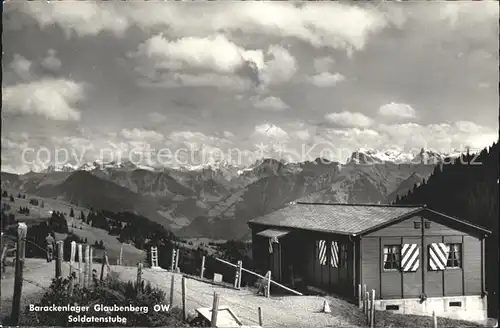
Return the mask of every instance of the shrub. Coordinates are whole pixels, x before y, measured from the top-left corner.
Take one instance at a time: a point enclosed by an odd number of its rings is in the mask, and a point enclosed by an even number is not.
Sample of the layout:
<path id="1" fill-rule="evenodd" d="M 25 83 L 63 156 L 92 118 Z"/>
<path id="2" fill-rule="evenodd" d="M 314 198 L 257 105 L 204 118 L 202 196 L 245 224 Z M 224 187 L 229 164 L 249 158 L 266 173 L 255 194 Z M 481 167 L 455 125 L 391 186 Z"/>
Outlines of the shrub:
<path id="1" fill-rule="evenodd" d="M 21 317 L 23 326 L 83 326 L 78 322 L 68 322 L 69 315 L 76 317 L 80 315 L 90 317 L 123 317 L 127 322 L 102 322 L 82 323 L 88 325 L 99 327 L 114 326 L 139 326 L 148 327 L 163 326 L 190 327 L 182 319 L 182 312 L 178 309 L 174 308 L 167 312 L 153 310 L 153 306 L 157 304 L 166 304 L 164 291 L 148 284 L 140 286 L 141 294 L 136 292 L 137 287 L 135 282 L 126 282 L 119 280 L 116 275 L 111 274 L 102 282 L 94 281 L 94 286 L 87 288 L 80 288 L 79 284 L 72 287 L 74 292 L 70 293 L 70 279 L 66 278 L 54 279 L 48 290 L 34 306 L 65 306 L 69 304 L 77 304 L 83 306 L 90 306 L 89 311 L 79 313 L 62 311 L 58 312 L 30 312 L 28 306 Z M 144 309 L 144 311 L 128 312 L 101 312 L 94 309 L 94 305 L 115 306 L 125 306 L 130 305 Z"/>

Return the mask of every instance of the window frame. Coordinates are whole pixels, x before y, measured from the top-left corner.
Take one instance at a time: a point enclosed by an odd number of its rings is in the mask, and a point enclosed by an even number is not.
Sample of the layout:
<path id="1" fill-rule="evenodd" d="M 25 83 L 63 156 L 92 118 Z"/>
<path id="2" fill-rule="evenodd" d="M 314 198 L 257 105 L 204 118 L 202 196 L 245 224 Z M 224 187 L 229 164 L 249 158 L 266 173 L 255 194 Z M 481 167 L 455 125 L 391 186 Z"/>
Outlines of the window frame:
<path id="1" fill-rule="evenodd" d="M 382 259 L 382 267 L 384 272 L 399 271 L 401 270 L 401 245 L 397 244 L 388 244 L 383 246 Z M 393 261 L 387 262 L 385 258 L 385 257 L 389 255 L 390 254 L 395 255 L 395 259 Z M 386 263 L 392 263 L 391 268 L 386 268 Z M 396 253 L 392 250 L 397 249 Z M 395 265 L 396 263 L 396 267 L 392 267 Z"/>
<path id="2" fill-rule="evenodd" d="M 448 248 L 448 255 L 446 263 L 445 270 L 458 270 L 462 269 L 463 265 L 463 245 L 464 244 L 455 242 L 453 243 L 445 243 Z M 450 266 L 449 263 L 450 261 L 454 261 L 458 262 L 458 266 Z M 456 256 L 452 259 L 450 259 L 451 254 L 457 254 L 458 252 L 458 259 Z M 453 246 L 458 246 L 458 250 L 457 251 L 453 250 L 452 252 L 452 249 Z"/>

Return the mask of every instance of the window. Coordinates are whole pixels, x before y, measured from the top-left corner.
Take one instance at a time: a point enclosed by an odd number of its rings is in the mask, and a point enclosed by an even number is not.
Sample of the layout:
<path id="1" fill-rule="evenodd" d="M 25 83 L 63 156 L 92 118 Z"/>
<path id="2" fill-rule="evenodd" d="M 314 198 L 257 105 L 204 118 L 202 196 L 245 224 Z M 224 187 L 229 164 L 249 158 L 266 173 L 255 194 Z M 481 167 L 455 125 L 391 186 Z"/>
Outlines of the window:
<path id="1" fill-rule="evenodd" d="M 462 245 L 460 244 L 447 244 L 448 252 L 448 257 L 447 259 L 446 268 L 461 268 L 461 258 L 462 250 L 461 252 Z"/>
<path id="2" fill-rule="evenodd" d="M 347 267 L 348 259 L 348 255 L 347 244 L 341 244 L 340 247 L 340 267 L 344 268 Z"/>
<path id="3" fill-rule="evenodd" d="M 388 246 L 384 246 L 384 270 L 398 270 L 400 267 L 400 254 L 401 246 L 399 245 L 386 245 Z"/>

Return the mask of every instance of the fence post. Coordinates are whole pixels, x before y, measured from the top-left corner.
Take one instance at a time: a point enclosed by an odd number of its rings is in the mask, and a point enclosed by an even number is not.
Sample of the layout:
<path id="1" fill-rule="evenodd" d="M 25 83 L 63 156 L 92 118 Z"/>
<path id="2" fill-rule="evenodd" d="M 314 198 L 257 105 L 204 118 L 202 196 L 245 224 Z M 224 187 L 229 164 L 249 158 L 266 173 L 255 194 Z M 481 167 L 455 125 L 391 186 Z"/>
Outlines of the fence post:
<path id="1" fill-rule="evenodd" d="M 103 255 L 101 268 L 100 281 L 102 282 L 104 279 L 104 273 L 106 262 L 106 252 L 104 252 Z"/>
<path id="2" fill-rule="evenodd" d="M 89 245 L 85 245 L 85 251 L 84 270 L 83 274 L 84 282 L 83 284 L 85 288 L 86 287 L 89 285 L 88 276 L 89 278 L 88 269 L 89 271 L 90 252 L 90 247 Z"/>
<path id="3" fill-rule="evenodd" d="M 186 304 L 186 296 L 187 298 L 186 291 L 186 279 L 183 275 L 182 280 L 182 307 L 183 319 L 185 320 L 187 319 Z"/>
<path id="4" fill-rule="evenodd" d="M 151 249 L 151 267 L 158 267 L 158 251 L 156 246 L 152 246 Z"/>
<path id="5" fill-rule="evenodd" d="M 271 271 L 268 271 L 266 275 L 267 276 L 266 289 L 266 297 L 269 298 L 270 296 L 271 277 Z"/>
<path id="6" fill-rule="evenodd" d="M 106 277 L 111 271 L 110 265 L 109 263 L 109 259 L 106 253 L 105 254 L 104 256 L 107 269 L 107 273 Z"/>
<path id="7" fill-rule="evenodd" d="M 205 261 L 206 259 L 204 255 L 202 258 L 202 261 L 200 273 L 200 278 L 204 279 L 202 278 L 204 278 L 205 265 Z"/>
<path id="8" fill-rule="evenodd" d="M 74 265 L 76 253 L 76 241 L 72 241 L 71 244 L 70 261 L 70 269 L 69 276 L 73 276 L 72 275 L 74 271 Z"/>
<path id="9" fill-rule="evenodd" d="M 363 313 L 366 313 L 366 306 L 365 302 L 366 292 L 367 290 L 366 285 L 363 285 L 362 288 L 362 303 Z"/>
<path id="10" fill-rule="evenodd" d="M 361 284 L 358 284 L 358 307 L 361 309 L 363 305 L 362 286 Z"/>
<path id="11" fill-rule="evenodd" d="M 240 289 L 241 274 L 242 262 L 243 261 L 238 261 L 237 264 L 236 268 L 234 284 L 234 288 L 239 289 Z"/>
<path id="12" fill-rule="evenodd" d="M 179 257 L 180 253 L 179 255 L 180 250 L 178 249 L 176 250 L 176 254 L 175 261 L 176 259 L 175 266 L 175 271 L 178 272 L 180 271 L 178 266 L 179 262 Z"/>
<path id="13" fill-rule="evenodd" d="M 93 269 L 93 249 L 90 245 L 89 252 L 89 264 L 88 277 L 88 281 L 90 286 L 92 285 Z"/>
<path id="14" fill-rule="evenodd" d="M 172 252 L 171 267 L 171 271 L 174 272 L 175 272 L 176 264 L 176 256 L 177 254 L 175 248 L 172 248 Z"/>
<path id="15" fill-rule="evenodd" d="M 217 319 L 219 303 L 219 297 L 218 293 L 214 292 L 213 304 L 212 309 L 211 323 L 211 327 L 217 327 Z"/>
<path id="16" fill-rule="evenodd" d="M 370 297 L 368 292 L 366 292 L 365 295 L 364 306 L 365 310 L 364 313 L 366 317 L 368 324 L 369 324 L 370 315 L 369 308 L 369 299 Z"/>
<path id="17" fill-rule="evenodd" d="M 154 250 L 153 252 L 154 247 L 152 245 L 150 248 L 150 266 L 151 268 L 154 267 Z"/>
<path id="18" fill-rule="evenodd" d="M 432 314 L 433 320 L 433 328 L 438 328 L 437 321 L 437 317 L 435 312 L 434 310 Z"/>
<path id="19" fill-rule="evenodd" d="M 263 327 L 263 317 L 262 308 L 260 307 L 258 307 L 258 318 L 259 326 L 262 327 Z"/>
<path id="20" fill-rule="evenodd" d="M 370 314 L 370 328 L 374 328 L 375 326 L 375 290 L 372 289 L 371 295 Z"/>
<path id="21" fill-rule="evenodd" d="M 73 295 L 74 285 L 75 282 L 73 281 L 75 280 L 71 272 L 69 279 L 70 284 L 69 289 L 69 295 L 71 296 Z"/>
<path id="22" fill-rule="evenodd" d="M 242 261 L 239 261 L 238 264 L 238 271 L 239 269 L 238 278 L 239 276 L 238 281 L 238 289 L 242 288 L 241 287 L 242 273 L 242 265 L 243 265 Z"/>
<path id="23" fill-rule="evenodd" d="M 120 244 L 120 251 L 118 261 L 118 265 L 124 265 L 122 264 L 123 258 L 123 244 Z"/>
<path id="24" fill-rule="evenodd" d="M 63 241 L 57 241 L 56 246 L 56 253 L 55 272 L 55 276 L 56 278 L 60 278 L 62 275 L 62 271 L 63 251 Z"/>
<path id="25" fill-rule="evenodd" d="M 80 287 L 84 286 L 83 269 L 83 257 L 82 244 L 78 244 L 78 261 L 79 281 Z"/>
<path id="26" fill-rule="evenodd" d="M 8 248 L 6 244 L 3 247 L 1 258 L 1 262 L 2 274 L 5 273 L 6 268 L 5 265 L 6 264 L 5 261 L 6 261 L 7 249 Z"/>
<path id="27" fill-rule="evenodd" d="M 171 278 L 170 295 L 170 308 L 172 308 L 173 307 L 174 297 L 175 279 L 175 276 L 172 272 Z"/>
<path id="28" fill-rule="evenodd" d="M 136 289 L 138 296 L 141 292 L 142 282 L 142 264 L 143 263 L 139 262 L 137 264 L 137 274 Z"/>
<path id="29" fill-rule="evenodd" d="M 14 291 L 12 303 L 11 318 L 13 326 L 14 325 L 19 327 L 21 304 L 22 285 L 23 279 L 23 272 L 25 257 L 25 241 L 27 233 L 27 225 L 24 223 L 18 223 L 17 238 L 17 245 L 15 269 Z"/>

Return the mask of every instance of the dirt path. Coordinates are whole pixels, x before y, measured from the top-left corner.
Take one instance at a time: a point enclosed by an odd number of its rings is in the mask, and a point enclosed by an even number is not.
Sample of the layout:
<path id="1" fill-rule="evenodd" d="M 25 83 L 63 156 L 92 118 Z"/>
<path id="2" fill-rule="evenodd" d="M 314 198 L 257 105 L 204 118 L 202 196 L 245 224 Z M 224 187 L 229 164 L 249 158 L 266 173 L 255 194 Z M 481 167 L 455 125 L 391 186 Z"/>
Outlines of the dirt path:
<path id="1" fill-rule="evenodd" d="M 197 308 L 211 308 L 214 290 L 220 295 L 220 306 L 229 306 L 245 325 L 258 325 L 258 307 L 262 308 L 265 326 L 280 327 L 358 327 L 345 320 L 350 316 L 345 313 L 355 308 L 346 308 L 345 302 L 335 299 L 328 299 L 332 313 L 320 313 L 325 298 L 313 296 L 290 296 L 265 298 L 261 296 L 257 296 L 253 290 L 243 289 L 239 291 L 214 285 L 191 279 L 187 279 L 187 307 L 189 314 L 194 314 Z M 24 274 L 25 281 L 23 285 L 23 305 L 27 305 L 35 298 L 44 292 L 43 288 L 49 287 L 54 274 L 54 262 L 48 264 L 45 260 L 27 259 Z M 165 270 L 143 269 L 143 279 L 150 282 L 154 286 L 161 287 L 169 296 L 170 290 L 171 273 Z M 13 274 L 13 268 L 7 268 L 7 273 L 1 283 L 1 289 L 2 313 L 11 307 L 14 281 Z M 128 267 L 112 266 L 111 269 L 119 274 L 122 280 L 135 280 L 137 271 L 135 267 Z M 175 274 L 175 283 L 174 306 L 181 307 L 181 274 Z M 63 275 L 67 275 L 69 271 L 69 263 L 63 263 Z M 96 264 L 95 268 L 100 270 L 100 265 Z M 33 281 L 33 284 L 26 281 Z"/>
<path id="2" fill-rule="evenodd" d="M 341 301 L 334 299 L 328 299 L 332 313 L 321 313 L 325 298 L 314 296 L 290 296 L 265 298 L 261 296 L 257 296 L 253 290 L 243 289 L 239 291 L 214 285 L 196 280 L 187 279 L 187 309 L 190 314 L 194 314 L 196 308 L 211 308 L 212 304 L 214 291 L 219 293 L 220 298 L 219 305 L 230 307 L 245 325 L 258 325 L 258 307 L 262 308 L 265 326 L 278 327 L 356 327 L 345 320 L 345 313 L 346 309 L 344 304 L 339 307 Z M 171 272 L 147 269 L 143 273 L 143 279 L 163 289 L 169 293 L 171 277 Z M 175 273 L 175 283 L 174 306 L 181 306 L 181 283 L 182 275 Z M 120 277 L 125 280 L 135 279 L 136 269 L 128 267 L 121 270 Z"/>

